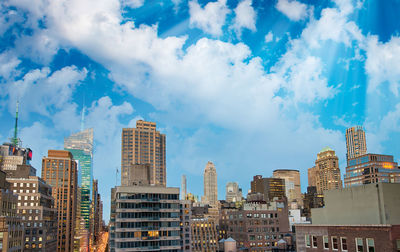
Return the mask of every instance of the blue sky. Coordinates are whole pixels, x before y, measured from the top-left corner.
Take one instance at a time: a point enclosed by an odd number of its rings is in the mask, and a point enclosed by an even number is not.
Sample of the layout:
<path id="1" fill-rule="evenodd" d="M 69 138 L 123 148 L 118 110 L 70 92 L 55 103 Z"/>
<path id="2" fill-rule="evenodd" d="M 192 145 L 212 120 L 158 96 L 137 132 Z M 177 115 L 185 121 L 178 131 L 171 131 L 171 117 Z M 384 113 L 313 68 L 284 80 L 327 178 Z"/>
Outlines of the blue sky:
<path id="1" fill-rule="evenodd" d="M 397 162 L 400 155 L 399 139 L 400 100 L 399 95 L 400 73 L 400 21 L 397 16 L 400 11 L 400 1 L 356 1 L 222 0 L 216 1 L 186 0 L 85 0 L 37 1 L 5 0 L 0 3 L 0 141 L 5 142 L 12 134 L 16 101 L 20 100 L 20 115 L 19 134 L 24 146 L 32 148 L 34 152 L 33 164 L 40 174 L 42 157 L 46 155 L 48 149 L 62 149 L 64 137 L 80 129 L 80 114 L 83 106 L 87 106 L 86 127 L 93 127 L 95 136 L 94 177 L 99 179 L 100 192 L 104 201 L 105 219 L 109 218 L 110 188 L 115 185 L 115 169 L 120 166 L 120 136 L 122 127 L 134 127 L 137 119 L 155 121 L 160 131 L 167 135 L 167 186 L 179 186 L 182 173 L 187 175 L 189 191 L 202 196 L 203 186 L 202 174 L 207 161 L 214 161 L 218 174 L 219 198 L 224 199 L 226 182 L 237 181 L 244 191 L 248 190 L 253 175 L 271 176 L 273 170 L 281 168 L 301 170 L 302 191 L 307 187 L 307 169 L 313 166 L 317 154 L 325 145 L 333 148 L 339 157 L 342 174 L 345 169 L 345 128 L 359 124 L 366 128 L 368 152 L 393 154 Z"/>

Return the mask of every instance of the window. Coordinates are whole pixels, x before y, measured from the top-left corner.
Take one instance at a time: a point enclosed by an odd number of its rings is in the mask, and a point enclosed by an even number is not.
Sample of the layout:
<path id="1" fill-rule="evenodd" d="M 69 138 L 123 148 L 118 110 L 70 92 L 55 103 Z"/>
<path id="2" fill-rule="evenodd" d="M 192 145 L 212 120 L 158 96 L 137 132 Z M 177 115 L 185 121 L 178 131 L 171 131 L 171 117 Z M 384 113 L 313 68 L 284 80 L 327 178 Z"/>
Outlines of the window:
<path id="1" fill-rule="evenodd" d="M 348 250 L 347 247 L 347 238 L 345 237 L 341 237 L 341 250 L 343 251 L 347 251 Z"/>
<path id="2" fill-rule="evenodd" d="M 361 238 L 357 238 L 355 239 L 356 241 L 356 248 L 357 250 L 355 251 L 359 252 L 363 252 L 363 239 Z"/>
<path id="3" fill-rule="evenodd" d="M 307 248 L 311 247 L 310 236 L 311 235 L 305 235 L 305 241 L 306 247 L 309 247 Z"/>
<path id="4" fill-rule="evenodd" d="M 323 236 L 323 243 L 324 249 L 329 249 L 329 241 L 328 236 Z"/>
<path id="5" fill-rule="evenodd" d="M 396 240 L 397 246 L 397 251 L 400 252 L 400 239 L 398 239 Z"/>
<path id="6" fill-rule="evenodd" d="M 331 240 L 332 238 L 332 249 L 334 250 L 338 250 L 338 238 L 336 236 L 332 236 Z"/>
<path id="7" fill-rule="evenodd" d="M 316 236 L 312 236 L 312 246 L 313 248 L 317 248 L 317 237 Z"/>
<path id="8" fill-rule="evenodd" d="M 367 238 L 366 241 L 368 249 L 368 252 L 375 252 L 374 239 L 372 238 Z"/>

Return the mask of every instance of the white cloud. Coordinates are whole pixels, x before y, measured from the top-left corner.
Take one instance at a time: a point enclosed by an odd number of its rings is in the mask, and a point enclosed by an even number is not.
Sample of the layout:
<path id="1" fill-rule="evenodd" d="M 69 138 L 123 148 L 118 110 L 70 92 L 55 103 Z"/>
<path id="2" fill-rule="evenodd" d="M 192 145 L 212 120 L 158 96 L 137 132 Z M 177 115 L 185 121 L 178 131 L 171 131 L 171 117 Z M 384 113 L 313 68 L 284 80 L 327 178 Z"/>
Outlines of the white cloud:
<path id="1" fill-rule="evenodd" d="M 302 3 L 295 0 L 278 0 L 278 1 L 275 7 L 281 12 L 289 18 L 290 20 L 295 21 L 299 21 L 305 19 L 307 16 L 307 5 Z"/>
<path id="2" fill-rule="evenodd" d="M 3 79 L 8 80 L 18 74 L 18 72 L 16 69 L 22 61 L 20 60 L 10 52 L 6 51 L 0 54 L 0 78 L 5 78 Z"/>
<path id="3" fill-rule="evenodd" d="M 365 68 L 368 75 L 368 92 L 372 93 L 373 92 L 377 91 L 379 87 L 385 83 L 387 83 L 390 90 L 394 95 L 398 97 L 399 93 L 400 77 L 400 70 L 398 66 L 400 65 L 400 37 L 392 37 L 389 41 L 385 43 L 379 42 L 377 36 L 369 36 L 368 38 L 366 50 L 367 52 L 367 58 L 365 64 Z"/>
<path id="4" fill-rule="evenodd" d="M 246 28 L 252 31 L 256 31 L 256 20 L 257 16 L 256 12 L 252 6 L 252 0 L 242 0 L 235 9 L 234 11 L 236 16 L 235 17 L 233 25 L 233 29 L 235 30 L 239 37 L 241 36 L 241 32 L 243 28 Z"/>
<path id="5" fill-rule="evenodd" d="M 145 1 L 146 0 L 121 0 L 121 5 L 124 6 L 132 8 L 139 8 L 139 7 L 143 6 L 143 5 Z"/>
<path id="6" fill-rule="evenodd" d="M 270 31 L 265 37 L 265 42 L 267 43 L 272 42 L 274 37 L 272 32 Z"/>
<path id="7" fill-rule="evenodd" d="M 203 9 L 197 1 L 198 0 L 193 0 L 189 2 L 190 26 L 198 28 L 205 32 L 210 34 L 214 36 L 218 36 L 222 35 L 222 28 L 225 24 L 226 16 L 230 11 L 226 4 L 226 0 L 219 0 L 215 2 L 209 2 Z"/>
<path id="8" fill-rule="evenodd" d="M 9 107 L 9 111 L 13 111 L 17 100 L 21 100 L 21 110 L 23 115 L 27 115 L 31 112 L 35 112 L 44 115 L 50 115 L 53 109 L 53 108 L 60 109 L 71 101 L 72 94 L 78 84 L 85 79 L 87 73 L 86 69 L 79 70 L 74 66 L 68 66 L 52 73 L 51 73 L 49 68 L 45 67 L 41 69 L 32 70 L 27 73 L 21 78 L 5 86 L 5 93 L 2 95 L 9 95 L 10 99 Z"/>

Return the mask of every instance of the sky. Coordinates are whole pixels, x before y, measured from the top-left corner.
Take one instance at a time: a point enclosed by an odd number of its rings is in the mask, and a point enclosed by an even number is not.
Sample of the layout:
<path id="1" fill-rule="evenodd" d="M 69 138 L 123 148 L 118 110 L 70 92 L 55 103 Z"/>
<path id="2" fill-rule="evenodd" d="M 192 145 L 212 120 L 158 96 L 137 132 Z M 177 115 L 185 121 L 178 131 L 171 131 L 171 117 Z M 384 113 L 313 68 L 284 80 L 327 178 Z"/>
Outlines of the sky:
<path id="1" fill-rule="evenodd" d="M 16 101 L 20 102 L 19 134 L 23 147 L 30 147 L 33 151 L 32 165 L 41 173 L 41 160 L 49 149 L 63 149 L 63 138 L 80 130 L 81 110 L 86 107 L 85 127 L 94 127 L 94 177 L 99 180 L 99 190 L 104 203 L 104 219 L 109 220 L 110 189 L 120 182 L 120 177 L 116 177 L 116 170 L 120 165 L 121 132 L 123 127 L 134 127 L 138 118 L 156 122 L 158 130 L 167 136 L 167 186 L 180 187 L 181 174 L 187 175 L 188 191 L 199 196 L 203 195 L 203 172 L 208 160 L 214 162 L 218 175 L 219 198 L 224 200 L 226 183 L 235 180 L 246 193 L 255 174 L 271 177 L 274 169 L 297 169 L 301 172 L 302 192 L 307 188 L 307 169 L 313 166 L 318 152 L 327 145 L 335 150 L 339 158 L 341 173 L 345 171 L 345 131 L 347 127 L 362 125 L 366 132 L 368 152 L 393 155 L 398 163 L 400 155 L 400 106 L 399 92 L 400 82 L 400 1 L 324 0 L 223 0 L 213 1 L 191 0 L 60 0 L 2 0 L 0 6 L 0 142 L 7 142 L 13 133 Z"/>

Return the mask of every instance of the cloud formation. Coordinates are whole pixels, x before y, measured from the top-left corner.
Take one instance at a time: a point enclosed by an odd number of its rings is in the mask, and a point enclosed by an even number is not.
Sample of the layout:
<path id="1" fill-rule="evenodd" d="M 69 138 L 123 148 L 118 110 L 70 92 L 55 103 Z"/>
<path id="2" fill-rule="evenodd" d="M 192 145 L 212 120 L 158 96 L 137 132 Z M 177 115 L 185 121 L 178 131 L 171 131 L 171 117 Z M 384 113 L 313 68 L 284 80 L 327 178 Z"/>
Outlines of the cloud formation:
<path id="1" fill-rule="evenodd" d="M 295 0 L 278 0 L 277 4 L 276 5 L 277 10 L 278 10 L 288 17 L 290 20 L 295 21 L 299 21 L 305 19 L 307 16 L 307 5 Z"/>

